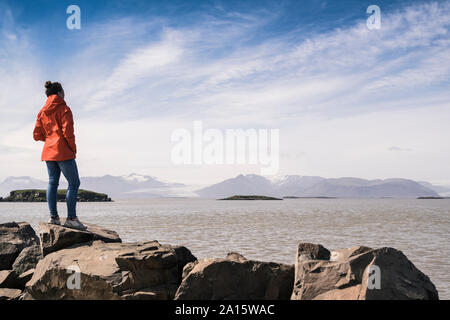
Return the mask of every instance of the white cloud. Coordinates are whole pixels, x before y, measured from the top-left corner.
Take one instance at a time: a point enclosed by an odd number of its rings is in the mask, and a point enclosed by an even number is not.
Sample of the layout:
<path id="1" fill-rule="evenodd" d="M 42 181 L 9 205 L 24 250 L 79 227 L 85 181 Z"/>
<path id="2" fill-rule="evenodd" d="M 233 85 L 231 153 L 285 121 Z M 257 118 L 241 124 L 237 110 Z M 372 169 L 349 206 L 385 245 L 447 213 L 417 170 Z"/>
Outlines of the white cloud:
<path id="1" fill-rule="evenodd" d="M 151 44 L 143 48 L 138 48 L 127 55 L 114 69 L 112 73 L 93 96 L 91 101 L 86 105 L 86 110 L 90 110 L 104 106 L 104 103 L 116 98 L 124 94 L 124 92 L 135 87 L 153 76 L 157 75 L 161 72 L 161 68 L 175 62 L 179 58 L 183 51 L 180 36 L 176 32 L 168 31 L 163 40 L 155 44 Z"/>

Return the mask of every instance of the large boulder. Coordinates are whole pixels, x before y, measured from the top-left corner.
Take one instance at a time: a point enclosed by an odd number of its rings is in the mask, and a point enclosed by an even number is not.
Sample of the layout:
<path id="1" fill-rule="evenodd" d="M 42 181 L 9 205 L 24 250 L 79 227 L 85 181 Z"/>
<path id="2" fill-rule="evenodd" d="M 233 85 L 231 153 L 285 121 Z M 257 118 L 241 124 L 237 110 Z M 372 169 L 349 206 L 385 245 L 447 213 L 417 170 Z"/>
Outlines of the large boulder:
<path id="1" fill-rule="evenodd" d="M 44 223 L 39 223 L 39 235 L 42 253 L 44 256 L 50 253 L 82 243 L 86 243 L 91 241 L 100 240 L 104 242 L 121 242 L 121 239 L 115 231 L 109 230 L 93 224 L 84 224 L 87 226 L 87 230 L 83 231 L 52 224 Z M 62 223 L 64 223 L 63 219 Z"/>
<path id="2" fill-rule="evenodd" d="M 15 223 L 17 222 L 12 222 L 8 223 L 0 224 L 0 270 L 10 270 L 15 260 L 23 249 L 30 246 L 38 243 L 38 239 L 34 231 L 29 223 L 23 222 Z"/>
<path id="3" fill-rule="evenodd" d="M 49 254 L 38 263 L 32 278 L 26 285 L 26 291 L 35 299 L 173 299 L 177 288 L 181 281 L 181 273 L 184 265 L 196 259 L 187 248 L 160 244 L 156 241 L 133 243 L 106 243 L 102 241 L 94 241 L 58 251 Z M 77 279 L 79 279 L 79 290 L 77 284 Z"/>
<path id="4" fill-rule="evenodd" d="M 17 300 L 19 299 L 22 292 L 18 289 L 4 288 L 0 288 L 0 300 Z"/>
<path id="5" fill-rule="evenodd" d="M 385 300 L 400 299 L 418 299 L 423 300 L 438 299 L 438 292 L 429 278 L 414 266 L 401 251 L 391 248 L 372 249 L 364 246 L 358 246 L 327 253 L 327 249 L 319 245 L 300 243 L 298 247 L 295 268 L 295 280 L 291 299 L 296 300 L 368 300 L 381 299 Z"/>
<path id="6" fill-rule="evenodd" d="M 292 291 L 294 275 L 294 269 L 293 265 L 289 265 L 270 262 L 264 262 L 249 260 L 236 253 L 231 253 L 224 259 L 205 259 L 192 262 L 186 265 L 183 272 L 183 280 L 176 293 L 175 300 L 213 300 L 246 299 L 257 300 L 272 299 L 289 300 Z"/>
<path id="7" fill-rule="evenodd" d="M 22 274 L 27 271 L 35 268 L 39 260 L 43 258 L 40 246 L 36 244 L 22 250 L 22 251 L 13 263 L 12 268 L 15 272 L 18 275 Z"/>

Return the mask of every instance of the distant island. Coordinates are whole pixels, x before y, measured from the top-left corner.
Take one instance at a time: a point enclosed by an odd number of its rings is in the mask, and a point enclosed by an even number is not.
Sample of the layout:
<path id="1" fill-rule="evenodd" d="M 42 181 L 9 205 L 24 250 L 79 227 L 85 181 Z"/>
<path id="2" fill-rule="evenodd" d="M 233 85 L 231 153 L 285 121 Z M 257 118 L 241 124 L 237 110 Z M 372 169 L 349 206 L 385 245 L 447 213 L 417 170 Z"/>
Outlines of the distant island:
<path id="1" fill-rule="evenodd" d="M 17 190 L 11 191 L 9 196 L 5 198 L 0 198 L 0 202 L 46 202 L 46 190 L 32 189 L 28 189 L 24 190 Z M 87 190 L 81 189 L 78 191 L 78 195 L 77 202 L 112 202 L 111 198 L 109 198 L 107 194 L 99 193 Z M 67 191 L 66 189 L 58 190 L 57 199 L 58 202 L 65 202 L 65 199 Z"/>
<path id="2" fill-rule="evenodd" d="M 220 200 L 283 200 L 283 199 L 272 197 L 265 196 L 251 195 L 235 195 L 233 196 L 221 199 L 217 199 Z"/>
<path id="3" fill-rule="evenodd" d="M 445 199 L 445 197 L 441 197 L 427 196 L 422 196 L 424 197 L 419 197 L 416 199 Z"/>

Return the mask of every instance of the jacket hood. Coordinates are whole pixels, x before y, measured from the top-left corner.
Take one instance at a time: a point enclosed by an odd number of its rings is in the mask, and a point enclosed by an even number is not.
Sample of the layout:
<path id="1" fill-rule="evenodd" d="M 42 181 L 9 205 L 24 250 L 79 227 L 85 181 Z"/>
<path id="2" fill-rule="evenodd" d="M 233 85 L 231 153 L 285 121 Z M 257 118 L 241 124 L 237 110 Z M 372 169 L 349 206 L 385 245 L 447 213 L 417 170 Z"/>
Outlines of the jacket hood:
<path id="1" fill-rule="evenodd" d="M 42 111 L 48 116 L 55 112 L 60 106 L 65 106 L 65 102 L 62 98 L 57 95 L 52 95 L 50 96 L 49 96 L 46 102 Z"/>

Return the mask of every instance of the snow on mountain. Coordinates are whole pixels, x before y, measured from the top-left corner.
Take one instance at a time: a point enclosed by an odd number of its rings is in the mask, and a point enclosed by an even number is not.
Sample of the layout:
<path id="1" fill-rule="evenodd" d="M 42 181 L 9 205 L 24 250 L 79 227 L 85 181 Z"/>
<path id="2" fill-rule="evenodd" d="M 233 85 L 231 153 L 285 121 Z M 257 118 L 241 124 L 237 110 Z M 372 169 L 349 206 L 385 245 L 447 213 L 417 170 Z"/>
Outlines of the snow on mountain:
<path id="1" fill-rule="evenodd" d="M 140 183 L 145 182 L 151 179 L 156 179 L 150 176 L 141 175 L 134 173 L 131 174 L 122 176 L 122 178 L 131 183 Z"/>
<path id="2" fill-rule="evenodd" d="M 132 173 L 134 174 L 123 176 L 116 176 L 106 175 L 102 177 L 84 177 L 80 178 L 81 182 L 81 188 L 83 188 L 100 192 L 106 193 L 114 198 L 125 198 L 131 195 L 142 197 L 153 197 L 166 196 L 168 193 L 175 197 L 177 194 L 176 189 L 185 186 L 182 184 L 163 182 L 154 177 Z"/>

